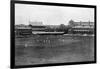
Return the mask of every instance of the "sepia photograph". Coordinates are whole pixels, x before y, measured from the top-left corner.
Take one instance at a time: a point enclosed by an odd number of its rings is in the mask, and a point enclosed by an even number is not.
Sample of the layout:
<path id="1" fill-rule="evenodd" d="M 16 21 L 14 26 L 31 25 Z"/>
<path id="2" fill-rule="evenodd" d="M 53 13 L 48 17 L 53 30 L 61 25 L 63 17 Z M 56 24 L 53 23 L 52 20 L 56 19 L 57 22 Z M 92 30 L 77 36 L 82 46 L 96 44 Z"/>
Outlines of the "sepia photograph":
<path id="1" fill-rule="evenodd" d="M 16 3 L 15 1 L 14 6 L 14 46 L 14 58 L 15 66 L 22 66 L 33 65 L 33 66 L 37 65 L 50 64 L 65 63 L 90 62 L 95 62 L 96 57 L 95 52 L 95 39 L 96 34 L 95 25 L 96 21 L 95 23 L 95 10 L 94 6 L 92 7 L 84 7 L 78 6 L 76 7 L 68 5 L 64 6 L 48 5 L 44 3 L 44 5 L 40 4 L 41 3 L 36 4 L 36 2 L 32 4 Z"/>

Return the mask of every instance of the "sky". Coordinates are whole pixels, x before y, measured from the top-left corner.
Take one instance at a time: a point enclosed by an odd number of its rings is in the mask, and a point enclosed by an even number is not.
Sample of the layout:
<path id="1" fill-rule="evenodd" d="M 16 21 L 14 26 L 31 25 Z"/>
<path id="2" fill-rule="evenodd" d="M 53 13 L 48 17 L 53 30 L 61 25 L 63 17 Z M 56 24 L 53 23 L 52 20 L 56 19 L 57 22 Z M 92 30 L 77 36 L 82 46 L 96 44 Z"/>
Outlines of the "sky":
<path id="1" fill-rule="evenodd" d="M 94 22 L 94 8 L 90 8 L 74 7 L 69 7 L 65 6 L 67 7 L 61 6 L 53 6 L 41 5 L 37 5 L 21 4 L 15 4 L 15 24 L 23 24 L 28 25 L 29 23 L 29 21 L 35 22 L 35 21 L 39 22 L 43 22 L 44 25 L 56 25 L 63 24 L 68 25 L 68 23 L 71 19 L 75 21 L 81 21 L 86 22 L 90 21 Z"/>

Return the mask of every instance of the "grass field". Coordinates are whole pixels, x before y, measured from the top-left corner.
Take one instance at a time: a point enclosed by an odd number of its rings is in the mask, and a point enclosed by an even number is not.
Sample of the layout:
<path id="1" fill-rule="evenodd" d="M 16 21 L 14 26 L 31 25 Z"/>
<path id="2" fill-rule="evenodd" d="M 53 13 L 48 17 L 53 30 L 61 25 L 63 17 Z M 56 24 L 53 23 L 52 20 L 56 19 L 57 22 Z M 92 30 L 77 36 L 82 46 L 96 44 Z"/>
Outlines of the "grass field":
<path id="1" fill-rule="evenodd" d="M 64 36 L 52 36 L 46 35 L 48 36 L 44 35 L 46 36 L 36 36 L 25 38 L 15 38 L 15 64 L 18 65 L 31 65 L 40 64 L 55 63 L 73 62 L 91 61 L 95 60 L 94 59 L 94 37 L 92 36 L 66 36 L 62 35 Z"/>

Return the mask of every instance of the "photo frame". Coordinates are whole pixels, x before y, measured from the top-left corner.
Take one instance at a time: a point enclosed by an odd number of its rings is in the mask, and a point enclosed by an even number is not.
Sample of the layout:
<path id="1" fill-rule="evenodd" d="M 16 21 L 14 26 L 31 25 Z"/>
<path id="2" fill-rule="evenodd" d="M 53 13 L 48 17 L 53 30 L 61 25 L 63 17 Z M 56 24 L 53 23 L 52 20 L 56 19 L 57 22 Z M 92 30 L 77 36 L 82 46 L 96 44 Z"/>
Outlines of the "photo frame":
<path id="1" fill-rule="evenodd" d="M 11 11 L 10 9 L 11 19 L 10 17 L 11 24 L 10 29 L 11 27 L 11 48 L 11 64 L 10 68 L 22 68 L 35 67 L 54 66 L 67 65 L 86 64 L 96 63 L 96 14 L 96 6 L 94 5 L 88 5 L 74 4 L 58 3 L 44 2 L 26 1 L 13 1 L 11 0 Z M 88 9 L 90 9 L 89 12 L 84 13 L 84 10 L 79 16 L 84 14 L 84 16 L 83 20 L 85 20 L 85 14 L 86 16 L 89 14 L 91 20 L 93 19 L 93 22 L 89 21 L 83 22 L 81 20 L 83 18 L 79 17 L 80 21 L 78 19 L 78 22 L 73 18 L 73 15 L 77 13 L 78 14 L 79 14 L 81 10 L 79 10 L 83 8 Z M 52 22 L 54 21 L 52 19 L 56 20 L 54 22 L 58 21 L 59 25 L 61 21 L 62 22 L 60 26 L 61 29 L 58 28 L 54 29 L 56 26 L 53 27 L 53 29 L 51 29 L 51 25 L 48 27 L 50 27 L 48 30 L 47 28 L 50 20 L 51 23 Z M 67 28 L 68 29 L 63 29 L 65 26 L 62 24 L 64 20 L 63 20 L 66 16 L 67 19 L 67 15 L 70 19 L 69 23 L 74 25 L 67 26 Z M 89 22 L 89 25 L 88 30 L 86 27 L 88 26 L 83 25 L 81 30 L 80 32 L 80 28 L 76 29 L 77 25 L 73 24 L 74 23 L 80 23 L 80 25 L 85 23 L 88 24 Z M 41 22 L 41 21 L 38 22 L 37 20 L 43 20 L 44 17 L 44 21 L 42 22 L 46 22 L 45 18 L 49 18 L 47 22 L 48 22 L 46 26 L 46 30 L 42 29 L 45 27 L 44 26 Z M 24 22 L 26 25 L 24 17 L 25 18 L 26 16 L 27 20 L 29 21 L 26 21 L 30 25 L 26 26 L 23 26 Z M 71 13 L 71 9 L 72 7 L 72 11 L 78 8 L 80 8 L 72 13 L 74 14 Z M 68 11 L 69 9 L 69 15 L 64 12 L 67 11 Z M 20 31 L 19 28 L 24 29 L 25 27 L 24 33 L 21 29 Z M 72 18 L 72 19 L 69 17 L 71 14 Z M 56 19 L 55 16 L 60 17 Z M 31 35 L 29 35 L 29 31 L 31 32 Z M 17 33 L 17 37 L 15 32 L 20 32 L 18 33 Z M 22 36 L 27 33 L 28 35 Z M 37 26 L 38 28 L 38 30 L 36 30 L 36 28 Z M 17 24 L 17 21 L 19 25 L 14 25 Z M 75 30 L 79 31 L 77 32 L 75 32 Z M 64 15 L 64 18 L 60 18 L 61 17 L 63 17 Z M 90 11 L 92 8 L 92 12 Z M 34 20 L 33 22 L 30 20 Z M 33 25 L 38 25 L 35 27 L 35 26 Z M 34 32 L 34 27 L 35 29 L 35 31 Z M 47 12 L 44 11 L 48 10 L 47 11 Z M 63 11 L 59 11 L 61 10 L 63 10 Z M 90 25 L 90 24 L 94 24 L 92 25 Z M 64 33 L 61 32 L 65 31 L 64 32 Z M 29 14 L 31 15 L 27 15 L 28 14 Z M 51 16 L 50 18 L 48 17 Z M 36 42 L 35 40 L 36 37 Z M 35 46 L 34 48 L 32 47 Z M 16 8 L 17 6 L 17 10 Z M 31 10 L 31 14 L 30 12 Z M 79 12 L 77 12 L 78 10 Z M 40 14 L 40 18 L 39 16 Z M 75 17 L 77 17 L 76 15 Z M 34 22 L 35 20 L 35 24 Z M 52 24 L 54 24 L 53 22 Z M 41 29 L 39 29 L 40 27 Z M 42 45 L 42 49 L 41 47 Z M 62 47 L 63 45 L 63 49 Z M 67 49 L 66 47 L 67 45 Z M 60 10 L 59 9 L 60 7 Z M 25 11 L 22 11 L 23 10 Z M 48 15 L 49 14 L 51 15 Z M 20 16 L 22 17 L 19 17 Z M 92 19 L 91 18 L 92 16 Z M 83 28 L 84 26 L 84 29 Z M 28 30 L 28 33 L 27 32 Z M 22 35 L 19 35 L 20 34 Z M 82 41 L 84 42 L 81 42 Z M 38 46 L 40 47 L 37 47 Z M 52 46 L 54 47 L 51 47 Z M 81 46 L 83 47 L 80 47 Z M 61 55 L 62 54 L 64 55 Z M 25 63 L 27 64 L 24 64 Z M 28 18 L 27 17 L 28 16 Z"/>

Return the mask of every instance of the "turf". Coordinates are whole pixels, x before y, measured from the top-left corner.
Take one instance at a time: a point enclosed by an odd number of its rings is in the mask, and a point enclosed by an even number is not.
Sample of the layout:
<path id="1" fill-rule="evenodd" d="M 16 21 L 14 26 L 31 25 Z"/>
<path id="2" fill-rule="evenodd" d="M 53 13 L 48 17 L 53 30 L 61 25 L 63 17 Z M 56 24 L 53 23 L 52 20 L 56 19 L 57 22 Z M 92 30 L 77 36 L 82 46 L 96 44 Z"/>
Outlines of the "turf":
<path id="1" fill-rule="evenodd" d="M 15 64 L 18 65 L 31 65 L 40 64 L 55 63 L 73 62 L 91 61 L 95 60 L 94 59 L 94 37 L 92 36 L 73 36 L 75 37 L 69 36 L 51 36 L 47 35 L 49 36 L 36 36 L 24 38 L 15 38 Z"/>

